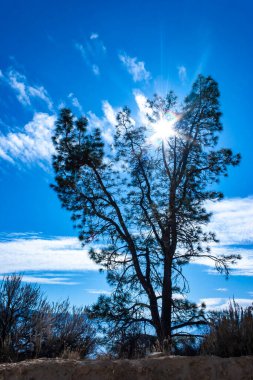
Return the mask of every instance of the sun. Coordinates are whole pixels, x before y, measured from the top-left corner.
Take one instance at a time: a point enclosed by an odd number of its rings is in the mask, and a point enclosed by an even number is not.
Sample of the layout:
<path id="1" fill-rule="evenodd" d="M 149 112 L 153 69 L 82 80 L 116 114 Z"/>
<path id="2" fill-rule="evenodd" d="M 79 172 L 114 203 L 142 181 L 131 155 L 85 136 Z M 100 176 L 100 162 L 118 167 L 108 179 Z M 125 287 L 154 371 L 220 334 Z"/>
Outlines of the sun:
<path id="1" fill-rule="evenodd" d="M 152 123 L 152 126 L 154 130 L 154 134 L 151 136 L 151 140 L 154 142 L 167 140 L 169 138 L 176 135 L 176 132 L 174 128 L 175 124 L 179 119 L 178 115 L 170 111 L 165 114 L 166 115 L 161 115 L 158 121 L 154 123 Z"/>

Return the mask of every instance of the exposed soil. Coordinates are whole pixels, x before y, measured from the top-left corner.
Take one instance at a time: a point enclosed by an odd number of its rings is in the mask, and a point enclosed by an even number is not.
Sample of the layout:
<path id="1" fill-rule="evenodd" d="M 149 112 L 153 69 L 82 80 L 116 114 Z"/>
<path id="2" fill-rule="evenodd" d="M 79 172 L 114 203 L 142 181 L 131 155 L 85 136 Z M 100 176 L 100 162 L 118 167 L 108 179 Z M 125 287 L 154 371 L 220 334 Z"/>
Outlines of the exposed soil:
<path id="1" fill-rule="evenodd" d="M 0 380 L 101 380 L 160 380 L 166 379 L 175 380 L 244 380 L 253 380 L 253 357 L 230 358 L 226 359 L 215 357 L 160 357 L 137 360 L 87 360 L 83 361 L 56 359 L 39 359 L 17 363 L 5 364 L 0 364 Z"/>

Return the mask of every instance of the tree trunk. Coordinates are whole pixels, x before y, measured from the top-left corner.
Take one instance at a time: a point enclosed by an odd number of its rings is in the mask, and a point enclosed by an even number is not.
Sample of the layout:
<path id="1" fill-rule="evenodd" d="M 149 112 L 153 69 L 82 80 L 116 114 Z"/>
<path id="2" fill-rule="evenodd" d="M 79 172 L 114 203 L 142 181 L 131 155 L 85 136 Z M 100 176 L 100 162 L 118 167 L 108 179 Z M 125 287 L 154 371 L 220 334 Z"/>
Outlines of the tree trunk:
<path id="1" fill-rule="evenodd" d="M 171 348 L 170 350 L 171 340 L 171 327 L 172 305 L 172 266 L 171 268 L 172 263 L 169 254 L 166 253 L 164 263 L 164 275 L 163 279 L 162 298 L 162 308 L 161 319 L 162 337 L 164 349 L 166 351 L 170 354 Z"/>

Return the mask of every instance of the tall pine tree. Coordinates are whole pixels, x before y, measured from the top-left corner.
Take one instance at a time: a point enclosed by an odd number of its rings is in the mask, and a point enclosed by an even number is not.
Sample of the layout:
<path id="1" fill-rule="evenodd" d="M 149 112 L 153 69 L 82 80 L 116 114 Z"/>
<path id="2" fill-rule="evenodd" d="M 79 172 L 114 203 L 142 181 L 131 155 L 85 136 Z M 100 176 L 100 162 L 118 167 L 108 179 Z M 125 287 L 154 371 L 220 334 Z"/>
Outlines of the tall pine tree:
<path id="1" fill-rule="evenodd" d="M 132 119 L 129 108 L 125 108 L 118 114 L 111 148 L 105 147 L 99 129 L 90 132 L 87 128 L 88 122 L 86 118 L 76 120 L 69 109 L 63 109 L 60 114 L 53 139 L 56 151 L 53 160 L 56 184 L 52 186 L 57 193 L 63 206 L 72 213 L 72 218 L 80 232 L 79 236 L 83 243 L 93 243 L 93 247 L 90 251 L 91 258 L 107 271 L 107 277 L 114 290 L 111 297 L 101 296 L 98 304 L 92 310 L 99 315 L 117 323 L 121 327 L 143 322 L 152 326 L 160 342 L 178 335 L 183 335 L 185 329 L 204 323 L 204 311 L 186 299 L 187 281 L 182 270 L 184 265 L 197 258 L 212 258 L 218 271 L 228 273 L 229 265 L 236 260 L 238 256 L 216 256 L 211 252 L 208 244 L 216 241 L 215 233 L 206 231 L 210 216 L 205 207 L 207 201 L 219 201 L 222 197 L 222 193 L 215 190 L 214 184 L 218 182 L 221 176 L 227 176 L 229 166 L 236 166 L 240 160 L 239 154 L 234 155 L 230 149 L 217 148 L 218 137 L 222 129 L 218 84 L 210 77 L 199 76 L 179 111 L 175 95 L 171 92 L 164 98 L 156 96 L 146 104 L 146 123 L 140 125 Z"/>

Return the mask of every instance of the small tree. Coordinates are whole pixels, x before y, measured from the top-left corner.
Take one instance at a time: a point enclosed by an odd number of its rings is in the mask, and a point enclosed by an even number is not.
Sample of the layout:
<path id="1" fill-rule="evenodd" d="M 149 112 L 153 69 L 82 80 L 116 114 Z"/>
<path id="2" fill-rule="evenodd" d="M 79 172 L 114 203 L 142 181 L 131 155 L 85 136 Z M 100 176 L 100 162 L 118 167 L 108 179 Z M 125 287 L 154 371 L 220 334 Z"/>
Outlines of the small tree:
<path id="1" fill-rule="evenodd" d="M 147 322 L 154 328 L 161 345 L 165 339 L 170 343 L 172 337 L 185 334 L 184 329 L 205 323 L 203 309 L 199 309 L 185 298 L 187 283 L 182 271 L 183 266 L 196 258 L 212 258 L 218 271 L 228 273 L 229 266 L 238 256 L 216 256 L 211 253 L 207 244 L 216 240 L 214 233 L 208 233 L 204 227 L 211 217 L 205 208 L 206 201 L 219 201 L 222 197 L 222 193 L 214 190 L 211 186 L 219 181 L 219 177 L 227 174 L 228 167 L 238 165 L 241 156 L 234 155 L 230 149 L 217 148 L 218 136 L 222 129 L 218 84 L 210 77 L 205 77 L 200 75 L 194 84 L 190 95 L 186 97 L 183 107 L 178 111 L 175 94 L 170 93 L 164 98 L 156 96 L 146 104 L 146 122 L 141 125 L 132 119 L 129 108 L 125 108 L 119 112 L 111 146 L 105 146 L 99 129 L 87 130 L 88 120 L 84 116 L 77 120 L 69 109 L 62 109 L 57 122 L 53 140 L 56 152 L 53 158 L 56 184 L 52 186 L 57 193 L 63 206 L 72 213 L 72 218 L 80 232 L 78 237 L 85 243 L 95 243 L 89 254 L 92 259 L 107 270 L 107 277 L 114 290 L 111 300 L 111 307 L 117 305 L 118 319 L 122 318 L 126 323 Z M 107 307 L 109 315 L 115 318 L 113 309 Z M 100 302 L 100 311 L 105 312 Z"/>
<path id="2" fill-rule="evenodd" d="M 31 315 L 39 306 L 41 299 L 40 289 L 36 286 L 32 286 L 31 284 L 22 284 L 22 277 L 18 275 L 14 275 L 10 276 L 6 276 L 2 281 L 0 287 L 0 350 L 1 360 L 8 360 L 12 358 L 18 359 L 19 355 L 22 356 L 24 352 L 30 351 L 30 341 L 32 324 L 31 321 Z"/>

